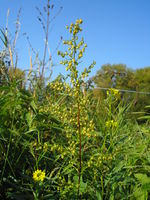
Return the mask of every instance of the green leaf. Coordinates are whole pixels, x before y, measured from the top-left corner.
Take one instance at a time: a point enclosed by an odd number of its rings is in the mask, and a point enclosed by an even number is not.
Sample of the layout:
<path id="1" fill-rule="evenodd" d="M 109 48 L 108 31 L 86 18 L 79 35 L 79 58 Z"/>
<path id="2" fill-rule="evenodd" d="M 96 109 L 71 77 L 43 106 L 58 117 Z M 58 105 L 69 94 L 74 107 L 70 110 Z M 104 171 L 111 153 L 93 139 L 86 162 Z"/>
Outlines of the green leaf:
<path id="1" fill-rule="evenodd" d="M 36 112 L 37 107 L 34 101 L 31 101 L 30 105 L 34 112 Z"/>
<path id="2" fill-rule="evenodd" d="M 79 183 L 78 182 L 78 176 L 76 174 L 73 178 L 75 184 Z"/>
<path id="3" fill-rule="evenodd" d="M 0 36 L 0 38 L 3 43 L 5 45 L 6 48 L 8 46 L 8 40 L 6 35 L 4 31 L 4 30 L 0 29 L 0 31 L 3 36 L 3 38 Z M 4 39 L 3 39 L 4 38 Z"/>
<path id="4" fill-rule="evenodd" d="M 134 175 L 142 185 L 147 184 L 149 184 L 150 182 L 150 177 L 148 177 L 146 176 L 148 175 L 139 173 Z"/>
<path id="5" fill-rule="evenodd" d="M 112 193 L 109 198 L 109 200 L 114 200 L 114 195 Z"/>
<path id="6" fill-rule="evenodd" d="M 137 200 L 147 200 L 147 195 L 148 195 L 147 191 L 143 190 L 142 190 L 141 186 L 140 188 L 136 188 L 135 193 L 134 191 L 134 195 L 136 199 Z"/>
<path id="7" fill-rule="evenodd" d="M 145 106 L 145 108 L 150 108 L 150 105 L 146 105 L 148 106 Z"/>
<path id="8" fill-rule="evenodd" d="M 150 116 L 141 116 L 143 117 L 139 117 L 138 119 L 150 119 Z"/>
<path id="9" fill-rule="evenodd" d="M 100 192 L 96 191 L 96 194 L 97 200 L 102 200 L 102 198 Z"/>
<path id="10" fill-rule="evenodd" d="M 83 179 L 81 175 L 80 180 L 80 192 L 84 193 L 85 192 L 87 187 L 87 183 L 83 182 Z M 73 177 L 74 183 L 77 184 L 78 184 L 79 177 L 77 175 Z"/>
<path id="11" fill-rule="evenodd" d="M 29 127 L 30 129 L 32 122 L 32 117 L 31 113 L 27 113 L 26 115 L 26 119 Z"/>
<path id="12" fill-rule="evenodd" d="M 84 193 L 85 192 L 87 187 L 87 183 L 84 183 L 81 179 L 80 186 L 80 191 Z"/>

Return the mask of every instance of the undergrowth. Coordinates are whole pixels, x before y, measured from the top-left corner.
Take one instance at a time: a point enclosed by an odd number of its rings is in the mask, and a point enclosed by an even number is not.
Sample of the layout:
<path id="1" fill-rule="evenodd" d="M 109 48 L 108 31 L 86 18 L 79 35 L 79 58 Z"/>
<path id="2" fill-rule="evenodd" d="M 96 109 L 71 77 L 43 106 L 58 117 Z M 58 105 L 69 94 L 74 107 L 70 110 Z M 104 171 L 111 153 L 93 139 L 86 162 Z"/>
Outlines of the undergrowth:
<path id="1" fill-rule="evenodd" d="M 23 200 L 37 199 L 72 200 L 76 199 L 105 200 L 121 200 L 133 199 L 145 200 L 150 198 L 149 194 L 150 190 L 150 176 L 149 172 L 150 166 L 149 129 L 149 125 L 148 121 L 140 125 L 136 120 L 130 119 L 129 115 L 130 105 L 127 106 L 122 100 L 122 96 L 117 89 L 108 89 L 104 102 L 99 105 L 99 101 L 95 98 L 91 89 L 85 87 L 86 83 L 85 78 L 89 76 L 91 69 L 95 66 L 95 61 L 87 68 L 82 71 L 80 69 L 80 64 L 87 46 L 80 35 L 82 31 L 82 20 L 78 19 L 76 22 L 66 27 L 70 34 L 70 38 L 63 41 L 66 48 L 65 52 L 57 51 L 62 58 L 61 64 L 65 66 L 68 73 L 67 77 L 58 76 L 54 81 L 47 82 L 44 78 L 44 63 L 42 66 L 42 74 L 38 78 L 34 71 L 30 70 L 26 80 L 24 74 L 19 75 L 16 79 L 16 69 L 12 64 L 11 68 L 11 77 L 4 59 L 1 59 L 0 115 L 0 199 L 7 199 Z M 5 44 L 8 53 L 7 56 L 11 58 L 11 46 Z"/>

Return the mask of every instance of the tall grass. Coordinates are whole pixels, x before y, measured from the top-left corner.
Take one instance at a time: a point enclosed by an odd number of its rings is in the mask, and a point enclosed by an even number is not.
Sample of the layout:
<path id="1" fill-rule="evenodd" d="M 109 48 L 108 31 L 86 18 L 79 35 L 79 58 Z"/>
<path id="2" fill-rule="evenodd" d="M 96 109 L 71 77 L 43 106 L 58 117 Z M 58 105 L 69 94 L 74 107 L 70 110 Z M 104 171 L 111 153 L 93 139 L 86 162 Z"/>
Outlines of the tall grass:
<path id="1" fill-rule="evenodd" d="M 65 52 L 57 52 L 63 59 L 61 62 L 66 68 L 68 72 L 68 79 L 60 76 L 55 80 L 48 83 L 44 79 L 43 74 L 44 68 L 42 68 L 42 79 L 32 72 L 32 62 L 31 68 L 26 81 L 24 75 L 18 76 L 15 70 L 10 67 L 12 77 L 10 80 L 8 71 L 3 71 L 4 80 L 1 84 L 0 91 L 0 193 L 0 199 L 41 199 L 67 200 L 76 199 L 104 200 L 137 199 L 143 200 L 149 199 L 150 181 L 149 167 L 150 169 L 149 124 L 144 123 L 139 125 L 137 121 L 130 118 L 128 114 L 130 106 L 123 102 L 119 91 L 114 89 L 108 90 L 104 102 L 100 104 L 93 94 L 93 91 L 85 88 L 85 77 L 87 77 L 95 64 L 94 62 L 82 72 L 79 68 L 81 62 L 87 45 L 84 42 L 80 35 L 82 31 L 82 19 L 78 20 L 66 28 L 70 33 L 70 38 L 64 41 L 66 48 Z M 1 68 L 6 67 L 5 62 L 1 62 Z M 9 57 L 12 51 L 10 47 L 9 52 Z M 42 65 L 44 67 L 45 58 Z"/>

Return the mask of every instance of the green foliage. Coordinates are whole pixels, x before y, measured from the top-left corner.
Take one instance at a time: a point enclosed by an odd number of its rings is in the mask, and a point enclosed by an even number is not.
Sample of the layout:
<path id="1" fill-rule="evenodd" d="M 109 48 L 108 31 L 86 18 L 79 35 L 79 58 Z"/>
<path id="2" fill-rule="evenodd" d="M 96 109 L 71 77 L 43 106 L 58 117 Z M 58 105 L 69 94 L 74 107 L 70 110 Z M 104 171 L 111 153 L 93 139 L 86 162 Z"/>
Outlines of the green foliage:
<path id="1" fill-rule="evenodd" d="M 99 71 L 97 73 L 92 79 L 96 86 L 102 88 L 109 88 L 113 87 L 119 89 L 127 90 L 131 90 L 139 92 L 149 92 L 150 90 L 150 67 L 149 67 L 142 69 L 132 70 L 128 68 L 124 65 L 122 64 L 118 64 L 114 65 L 106 64 L 108 65 L 103 65 Z M 132 102 L 132 107 L 131 107 L 133 111 L 142 111 L 145 105 L 149 104 L 149 98 L 148 94 L 128 93 L 124 93 L 123 91 L 122 96 L 122 100 L 123 98 L 126 103 Z M 98 98 L 103 100 L 105 97 L 105 92 L 99 89 L 94 89 L 93 94 Z"/>
<path id="2" fill-rule="evenodd" d="M 122 64 L 118 64 L 114 65 L 106 64 L 108 65 L 103 65 L 99 71 L 97 72 L 96 76 L 93 77 L 93 80 L 96 85 L 100 87 L 104 87 L 108 88 L 111 87 L 115 87 L 119 89 L 135 89 L 136 85 L 135 79 L 134 76 L 134 71 L 133 71 L 129 69 L 124 65 Z"/>
<path id="3" fill-rule="evenodd" d="M 131 105 L 125 97 L 122 101 L 122 95 L 117 89 L 110 89 L 103 95 L 103 99 L 95 98 L 97 92 L 90 89 L 85 89 L 85 77 L 88 77 L 91 70 L 95 64 L 94 62 L 82 72 L 79 68 L 87 45 L 84 43 L 84 39 L 80 37 L 82 20 L 78 19 L 75 23 L 66 27 L 72 36 L 63 42 L 66 47 L 65 52 L 57 51 L 62 58 L 61 64 L 65 66 L 68 73 L 67 77 L 59 76 L 54 80 L 49 82 L 45 79 L 37 76 L 37 72 L 30 71 L 26 79 L 24 72 L 11 66 L 2 74 L 5 75 L 0 87 L 0 192 L 0 198 L 17 200 L 24 199 L 47 200 L 51 199 L 56 200 L 84 199 L 97 200 L 124 200 L 129 199 L 134 200 L 139 199 L 148 200 L 150 197 L 150 150 L 149 146 L 150 140 L 150 128 L 147 120 L 146 123 L 140 124 L 128 114 Z M 148 89 L 147 85 L 148 77 L 136 79 L 139 75 L 139 72 L 134 72 L 128 69 L 123 65 L 105 65 L 98 73 L 94 80 L 98 87 L 111 87 L 115 83 L 119 88 L 126 87 L 123 89 L 135 88 L 138 80 L 143 87 Z M 5 57 L 1 61 L 1 66 L 5 66 Z M 140 71 L 140 73 L 149 73 L 149 68 L 146 72 Z M 148 112 L 143 118 L 149 118 Z"/>

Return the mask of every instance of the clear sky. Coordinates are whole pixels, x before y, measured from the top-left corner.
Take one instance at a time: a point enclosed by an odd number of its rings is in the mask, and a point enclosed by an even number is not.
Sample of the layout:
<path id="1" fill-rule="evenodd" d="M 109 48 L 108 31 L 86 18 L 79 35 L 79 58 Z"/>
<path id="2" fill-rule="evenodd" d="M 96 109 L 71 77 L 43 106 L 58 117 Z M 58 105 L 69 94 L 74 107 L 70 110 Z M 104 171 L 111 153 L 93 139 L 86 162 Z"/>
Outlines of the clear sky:
<path id="1" fill-rule="evenodd" d="M 84 57 L 83 64 L 84 66 L 88 66 L 94 60 L 96 61 L 96 65 L 91 74 L 93 76 L 102 65 L 107 63 L 114 64 L 122 63 L 133 69 L 150 66 L 150 0 L 55 0 L 51 1 L 54 5 L 53 14 L 54 16 L 62 5 L 63 9 L 56 19 L 51 25 L 49 39 L 49 44 L 52 53 L 58 44 L 61 36 L 65 39 L 68 39 L 69 35 L 64 27 L 79 18 L 83 18 L 83 32 L 82 34 L 88 46 Z M 21 23 L 21 30 L 17 44 L 17 50 L 19 54 L 19 66 L 23 69 L 29 69 L 29 57 L 28 44 L 23 34 L 25 32 L 27 33 L 34 48 L 38 50 L 41 56 L 43 52 L 44 36 L 40 24 L 37 19 L 38 13 L 35 8 L 37 6 L 42 10 L 47 1 L 45 0 L 0 0 L 0 28 L 4 27 L 6 23 L 6 17 L 7 9 L 10 8 L 9 27 L 12 32 L 15 30 L 15 22 L 18 11 L 20 7 L 22 8 L 20 21 Z M 56 53 L 53 57 L 53 61 L 56 65 L 53 74 L 54 78 L 59 73 L 64 73 L 64 67 L 59 65 L 59 60 Z M 61 50 L 63 45 L 60 45 L 59 49 Z"/>

